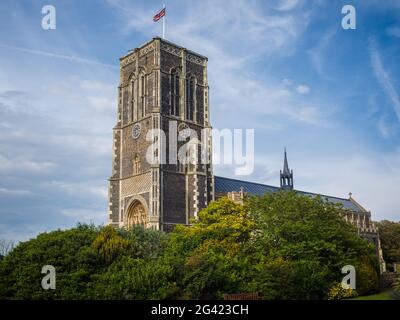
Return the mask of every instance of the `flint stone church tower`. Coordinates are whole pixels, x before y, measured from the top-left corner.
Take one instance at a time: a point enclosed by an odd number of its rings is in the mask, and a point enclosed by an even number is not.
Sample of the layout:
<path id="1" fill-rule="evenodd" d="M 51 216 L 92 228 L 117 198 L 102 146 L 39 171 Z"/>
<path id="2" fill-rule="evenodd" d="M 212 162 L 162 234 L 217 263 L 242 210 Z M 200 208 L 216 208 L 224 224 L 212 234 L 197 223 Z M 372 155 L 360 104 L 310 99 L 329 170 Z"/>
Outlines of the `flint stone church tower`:
<path id="1" fill-rule="evenodd" d="M 152 144 L 163 143 L 162 139 L 156 136 L 152 139 L 145 138 L 151 129 L 162 129 L 168 142 L 171 135 L 188 128 L 196 132 L 199 139 L 211 139 L 203 137 L 201 131 L 210 127 L 209 118 L 207 68 L 207 58 L 198 54 L 159 38 L 155 38 L 120 59 L 120 79 L 117 123 L 113 130 L 113 162 L 112 175 L 109 181 L 109 223 L 118 227 L 137 225 L 167 231 L 176 224 L 188 224 L 190 218 L 195 217 L 201 208 L 206 207 L 213 197 L 213 179 L 211 164 L 191 165 L 170 161 L 165 164 L 152 164 L 147 161 L 146 154 Z M 211 150 L 211 141 L 199 141 L 205 145 Z M 170 122 L 175 123 L 175 132 L 170 132 Z M 169 155 L 169 146 L 166 142 L 166 154 Z M 179 141 L 177 145 L 178 149 L 185 142 Z"/>
<path id="2" fill-rule="evenodd" d="M 211 134 L 203 135 L 202 131 L 211 130 L 209 114 L 209 90 L 207 78 L 207 58 L 203 56 L 160 38 L 153 39 L 120 59 L 120 77 L 117 124 L 113 129 L 113 158 L 112 175 L 109 180 L 109 224 L 119 227 L 129 227 L 135 225 L 166 231 L 171 230 L 175 224 L 188 224 L 190 219 L 197 216 L 198 212 L 212 200 L 227 196 L 236 202 L 242 203 L 245 195 L 261 195 L 282 190 L 292 190 L 311 197 L 319 196 L 330 202 L 341 204 L 346 211 L 345 219 L 357 227 L 359 235 L 373 243 L 379 260 L 381 272 L 385 271 L 385 263 L 383 259 L 378 231 L 371 218 L 371 212 L 363 208 L 350 194 L 350 198 L 341 198 L 301 191 L 294 189 L 293 172 L 289 167 L 285 149 L 283 169 L 280 173 L 280 187 L 215 176 L 212 171 L 211 152 Z M 177 150 L 170 148 L 170 138 L 189 128 L 194 131 L 198 138 L 198 142 L 207 153 L 206 160 L 192 164 L 180 163 L 176 153 L 186 141 L 177 141 Z M 149 149 L 156 159 L 168 155 L 168 159 L 159 163 L 149 162 L 147 156 Z M 151 133 L 153 129 L 161 129 L 165 134 L 165 140 Z M 171 161 L 170 155 L 177 157 L 178 161 Z M 151 145 L 158 145 L 158 150 L 151 149 Z M 197 153 L 201 153 L 197 145 Z"/>

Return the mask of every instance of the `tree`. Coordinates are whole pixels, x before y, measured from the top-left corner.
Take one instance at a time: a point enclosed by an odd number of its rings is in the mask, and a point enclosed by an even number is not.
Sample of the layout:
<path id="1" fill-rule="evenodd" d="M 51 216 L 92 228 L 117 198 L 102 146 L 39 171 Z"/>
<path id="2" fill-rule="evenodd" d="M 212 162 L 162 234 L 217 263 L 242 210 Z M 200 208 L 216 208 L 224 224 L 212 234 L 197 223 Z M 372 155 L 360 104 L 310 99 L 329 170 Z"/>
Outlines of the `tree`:
<path id="1" fill-rule="evenodd" d="M 110 227 L 96 227 L 92 225 L 79 225 L 75 228 L 40 234 L 34 239 L 20 244 L 0 262 L 0 299 L 94 299 L 103 298 L 126 299 L 132 298 L 139 299 L 161 298 L 165 296 L 162 292 L 152 291 L 162 282 L 163 276 L 170 268 L 160 265 L 157 260 L 165 242 L 165 234 L 157 231 L 147 230 L 140 228 L 133 228 L 129 230 L 117 229 Z M 44 276 L 41 272 L 43 265 L 51 265 L 55 267 L 56 273 L 56 290 L 42 290 L 41 281 Z"/>
<path id="2" fill-rule="evenodd" d="M 105 272 L 96 277 L 92 294 L 92 299 L 127 299 L 131 300 L 140 299 L 157 299 L 157 300 L 169 298 L 174 295 L 176 290 L 174 282 L 175 276 L 170 266 L 164 263 L 159 259 L 153 259 L 149 260 L 140 258 L 133 258 L 130 256 L 123 256 L 112 264 Z"/>
<path id="3" fill-rule="evenodd" d="M 98 233 L 98 228 L 93 226 L 79 225 L 79 227 L 63 231 L 61 230 L 40 234 L 36 238 L 26 242 L 22 242 L 0 262 L 0 299 L 83 299 L 87 297 L 87 288 L 90 284 L 92 275 L 97 272 L 100 262 L 98 258 L 91 248 L 92 243 Z M 41 272 L 43 265 L 51 265 L 55 267 L 57 288 L 56 290 L 43 290 L 41 286 L 41 281 L 44 276 Z"/>
<path id="4" fill-rule="evenodd" d="M 400 222 L 394 222 L 383 220 L 377 224 L 380 236 L 381 244 L 384 260 L 389 264 L 396 262 L 400 262 Z"/>
<path id="5" fill-rule="evenodd" d="M 166 299 L 174 296 L 176 289 L 174 282 L 175 276 L 170 265 L 161 259 L 161 255 L 164 251 L 167 235 L 163 232 L 152 230 L 146 230 L 141 227 L 135 227 L 128 229 L 116 229 L 112 227 L 106 227 L 101 230 L 99 235 L 92 244 L 96 251 L 108 265 L 104 272 L 98 274 L 93 277 L 93 285 L 90 296 L 93 299 Z"/>
<path id="6" fill-rule="evenodd" d="M 339 205 L 328 202 L 320 197 L 309 197 L 290 191 L 281 191 L 271 194 L 267 194 L 261 197 L 254 197 L 250 198 L 247 205 L 256 224 L 254 244 L 251 250 L 260 251 L 265 258 L 259 260 L 258 270 L 269 273 L 271 262 L 273 265 L 277 261 L 285 266 L 287 273 L 282 275 L 282 279 L 277 279 L 280 283 L 272 284 L 276 291 L 276 287 L 286 285 L 293 289 L 285 293 L 286 298 L 303 299 L 319 299 L 325 297 L 330 286 L 342 279 L 341 268 L 346 265 L 354 265 L 358 271 L 359 286 L 362 292 L 377 289 L 377 265 L 372 245 L 358 236 L 355 228 L 343 219 L 345 210 Z M 270 293 L 265 284 L 260 283 L 260 287 L 267 297 Z M 267 278 L 272 276 L 266 274 Z M 256 283 L 254 289 L 258 288 Z M 277 293 L 277 297 L 282 298 Z"/>
<path id="7" fill-rule="evenodd" d="M 250 218 L 246 208 L 226 198 L 222 198 L 217 201 L 211 202 L 209 206 L 199 212 L 198 219 L 194 219 L 191 226 L 177 226 L 170 235 L 164 256 L 165 262 L 172 266 L 176 275 L 176 281 L 181 293 L 181 298 L 200 299 L 222 298 L 223 293 L 235 292 L 240 291 L 243 283 L 244 263 L 247 258 L 241 259 L 241 252 L 244 245 L 251 237 L 251 233 L 254 228 L 254 223 Z"/>
<path id="8" fill-rule="evenodd" d="M 40 234 L 34 239 L 20 244 L 0 261 L 0 299 L 207 299 L 222 298 L 224 293 L 261 292 L 265 299 L 323 299 L 342 280 L 341 268 L 348 264 L 354 265 L 357 271 L 357 289 L 360 293 L 373 291 L 377 283 L 377 265 L 372 246 L 357 235 L 355 228 L 343 219 L 344 209 L 317 197 L 304 196 L 298 193 L 283 191 L 247 199 L 244 205 L 237 204 L 225 197 L 210 203 L 208 207 L 200 211 L 197 219 L 193 219 L 189 226 L 178 225 L 168 234 L 153 230 L 145 230 L 140 227 L 125 229 L 79 225 L 75 228 Z M 44 265 L 53 265 L 56 271 L 56 290 L 42 290 L 41 285 L 41 270 Z M 335 295 L 338 299 L 344 295 Z"/>
<path id="9" fill-rule="evenodd" d="M 119 235 L 114 227 L 110 226 L 107 226 L 101 230 L 99 234 L 92 243 L 92 247 L 96 253 L 106 264 L 110 264 L 114 261 L 120 256 L 127 252 L 132 247 L 130 242 Z"/>

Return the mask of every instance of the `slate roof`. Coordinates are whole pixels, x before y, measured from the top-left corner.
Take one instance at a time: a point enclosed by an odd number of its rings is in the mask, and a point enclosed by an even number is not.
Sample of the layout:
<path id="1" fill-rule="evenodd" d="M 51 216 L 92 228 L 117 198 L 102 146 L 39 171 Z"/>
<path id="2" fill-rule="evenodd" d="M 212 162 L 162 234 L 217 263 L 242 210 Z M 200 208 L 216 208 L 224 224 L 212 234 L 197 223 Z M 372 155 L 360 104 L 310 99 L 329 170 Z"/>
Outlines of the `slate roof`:
<path id="1" fill-rule="evenodd" d="M 245 181 L 234 179 L 217 176 L 214 176 L 215 193 L 220 194 L 225 194 L 234 191 L 239 192 L 242 187 L 244 192 L 254 195 L 262 195 L 266 193 L 275 192 L 281 190 L 279 187 Z M 342 204 L 345 209 L 347 209 L 358 212 L 363 211 L 367 211 L 355 202 L 349 199 L 341 198 L 319 194 L 296 190 L 294 191 L 301 193 L 305 195 L 315 196 L 319 195 L 326 200 L 334 203 L 338 203 Z"/>

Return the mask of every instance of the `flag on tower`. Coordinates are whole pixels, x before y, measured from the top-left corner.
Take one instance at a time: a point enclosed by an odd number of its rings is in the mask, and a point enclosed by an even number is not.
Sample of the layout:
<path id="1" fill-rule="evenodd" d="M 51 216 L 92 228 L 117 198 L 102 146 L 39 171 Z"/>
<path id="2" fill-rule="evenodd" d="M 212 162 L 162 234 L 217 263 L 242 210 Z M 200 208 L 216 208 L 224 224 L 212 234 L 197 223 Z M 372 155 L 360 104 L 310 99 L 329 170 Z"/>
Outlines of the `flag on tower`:
<path id="1" fill-rule="evenodd" d="M 165 7 L 153 17 L 153 21 L 156 22 L 160 20 L 161 18 L 165 16 L 166 12 L 166 8 Z"/>

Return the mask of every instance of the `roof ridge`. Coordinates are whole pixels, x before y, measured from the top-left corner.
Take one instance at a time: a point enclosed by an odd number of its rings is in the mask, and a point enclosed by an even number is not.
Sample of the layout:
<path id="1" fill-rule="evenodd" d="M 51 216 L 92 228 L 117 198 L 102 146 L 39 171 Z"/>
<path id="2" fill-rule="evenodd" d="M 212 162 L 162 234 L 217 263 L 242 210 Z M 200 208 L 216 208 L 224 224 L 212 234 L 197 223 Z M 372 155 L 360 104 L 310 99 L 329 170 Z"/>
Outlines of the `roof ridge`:
<path id="1" fill-rule="evenodd" d="M 334 196 L 318 193 L 295 189 L 294 191 L 315 195 L 323 197 L 334 198 L 339 200 L 350 201 L 352 200 L 349 200 L 351 199 Z M 240 179 L 229 178 L 227 177 L 217 176 L 215 175 L 214 177 L 230 180 L 240 182 L 249 183 L 253 184 L 258 185 L 280 189 L 280 187 L 264 184 L 256 182 L 240 180 Z"/>
<path id="2" fill-rule="evenodd" d="M 248 183 L 264 186 L 280 189 L 280 187 L 264 184 L 256 182 L 248 181 L 246 181 L 238 179 L 231 178 L 219 176 L 214 175 L 214 177 L 230 180 L 240 182 Z"/>
<path id="3" fill-rule="evenodd" d="M 353 198 L 351 196 L 349 200 L 350 201 L 353 203 L 363 211 L 368 212 L 368 210 L 367 210 Z"/>
<path id="4" fill-rule="evenodd" d="M 347 201 L 351 201 L 347 198 L 345 198 L 334 196 L 332 196 L 324 194 L 312 192 L 305 191 L 299 190 L 294 190 L 296 191 L 310 194 L 317 195 L 324 197 L 334 198 L 337 199 Z"/>

